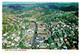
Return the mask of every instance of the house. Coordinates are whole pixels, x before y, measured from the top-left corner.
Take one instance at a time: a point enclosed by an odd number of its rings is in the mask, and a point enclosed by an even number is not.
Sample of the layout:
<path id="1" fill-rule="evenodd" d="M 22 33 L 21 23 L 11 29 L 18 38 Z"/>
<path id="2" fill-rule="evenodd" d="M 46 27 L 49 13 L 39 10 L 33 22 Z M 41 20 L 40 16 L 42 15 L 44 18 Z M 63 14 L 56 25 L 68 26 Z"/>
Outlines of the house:
<path id="1" fill-rule="evenodd" d="M 37 36 L 41 36 L 43 39 L 43 37 L 47 37 L 47 33 L 46 32 L 42 32 L 37 34 L 39 35 Z"/>
<path id="2" fill-rule="evenodd" d="M 34 28 L 35 27 L 35 23 L 30 23 L 30 28 Z"/>
<path id="3" fill-rule="evenodd" d="M 22 28 L 25 29 L 25 25 L 22 25 Z"/>
<path id="4" fill-rule="evenodd" d="M 20 37 L 19 36 L 14 39 L 15 41 L 19 41 Z"/>
<path id="5" fill-rule="evenodd" d="M 31 29 L 29 29 L 25 32 L 28 34 L 33 34 L 35 32 Z"/>
<path id="6" fill-rule="evenodd" d="M 48 46 L 44 43 L 40 43 L 39 46 L 39 48 L 46 48 Z"/>
<path id="7" fill-rule="evenodd" d="M 26 47 L 30 47 L 32 45 L 27 42 L 24 42 L 24 44 Z"/>
<path id="8" fill-rule="evenodd" d="M 52 22 L 52 26 L 53 26 L 59 23 L 57 22 Z"/>
<path id="9" fill-rule="evenodd" d="M 1 36 L 4 37 L 4 35 Z"/>
<path id="10" fill-rule="evenodd" d="M 67 46 L 63 46 L 63 49 L 67 49 Z"/>
<path id="11" fill-rule="evenodd" d="M 17 34 L 13 33 L 12 36 L 15 37 L 16 35 Z"/>
<path id="12" fill-rule="evenodd" d="M 18 47 L 14 47 L 13 49 L 18 49 Z"/>
<path id="13" fill-rule="evenodd" d="M 2 39 L 2 43 L 7 43 L 7 40 L 5 38 L 3 41 Z"/>
<path id="14" fill-rule="evenodd" d="M 7 47 L 10 47 L 11 45 L 12 44 L 7 44 Z"/>
<path id="15" fill-rule="evenodd" d="M 22 33 L 20 32 L 22 31 L 18 31 L 18 34 Z"/>
<path id="16" fill-rule="evenodd" d="M 63 41 L 63 38 L 60 38 L 61 41 Z"/>
<path id="17" fill-rule="evenodd" d="M 5 36 L 9 33 L 5 33 L 5 34 L 2 35 Z"/>
<path id="18" fill-rule="evenodd" d="M 11 22 L 14 24 L 15 24 L 15 22 Z"/>
<path id="19" fill-rule="evenodd" d="M 13 25 L 11 22 L 10 25 Z"/>
<path id="20" fill-rule="evenodd" d="M 6 20 L 6 22 L 10 23 L 9 22 L 11 21 Z"/>
<path id="21" fill-rule="evenodd" d="M 39 23 L 38 26 L 38 28 L 46 28 L 46 25 L 43 23 Z"/>
<path id="22" fill-rule="evenodd" d="M 16 44 L 14 43 L 10 44 L 13 46 Z"/>
<path id="23" fill-rule="evenodd" d="M 7 41 L 7 45 L 10 45 L 11 43 L 11 41 Z"/>
<path id="24" fill-rule="evenodd" d="M 60 46 L 61 46 L 61 43 L 57 42 L 57 45 Z"/>

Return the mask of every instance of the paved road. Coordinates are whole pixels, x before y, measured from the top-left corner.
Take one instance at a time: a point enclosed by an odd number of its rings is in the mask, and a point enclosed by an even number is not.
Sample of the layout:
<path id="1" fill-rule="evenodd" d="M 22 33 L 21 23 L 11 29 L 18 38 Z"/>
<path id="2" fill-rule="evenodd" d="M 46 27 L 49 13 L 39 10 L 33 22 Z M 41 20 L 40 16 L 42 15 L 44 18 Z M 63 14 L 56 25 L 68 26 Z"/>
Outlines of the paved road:
<path id="1" fill-rule="evenodd" d="M 34 21 L 35 25 L 35 29 L 33 38 L 32 43 L 32 48 L 36 48 L 36 43 L 35 42 L 37 35 L 37 23 L 35 22 Z"/>

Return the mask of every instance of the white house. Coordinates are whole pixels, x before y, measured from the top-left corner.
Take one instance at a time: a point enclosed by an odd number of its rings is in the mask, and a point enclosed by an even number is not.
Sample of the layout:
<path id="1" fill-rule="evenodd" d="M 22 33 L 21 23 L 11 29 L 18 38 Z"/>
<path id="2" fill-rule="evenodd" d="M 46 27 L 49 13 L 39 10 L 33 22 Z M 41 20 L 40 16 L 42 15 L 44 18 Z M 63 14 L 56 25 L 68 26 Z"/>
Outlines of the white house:
<path id="1" fill-rule="evenodd" d="M 17 35 L 15 33 L 11 35 L 14 37 Z"/>
<path id="2" fill-rule="evenodd" d="M 5 36 L 9 33 L 4 33 L 6 34 L 2 34 Z"/>
<path id="3" fill-rule="evenodd" d="M 19 36 L 14 39 L 15 41 L 19 41 L 20 37 Z"/>
<path id="4" fill-rule="evenodd" d="M 7 41 L 7 44 L 11 44 L 11 41 Z"/>
<path id="5" fill-rule="evenodd" d="M 25 32 L 28 34 L 33 34 L 35 32 L 31 29 L 29 29 Z"/>
<path id="6" fill-rule="evenodd" d="M 3 41 L 2 39 L 2 43 L 7 43 L 7 40 L 5 38 Z"/>

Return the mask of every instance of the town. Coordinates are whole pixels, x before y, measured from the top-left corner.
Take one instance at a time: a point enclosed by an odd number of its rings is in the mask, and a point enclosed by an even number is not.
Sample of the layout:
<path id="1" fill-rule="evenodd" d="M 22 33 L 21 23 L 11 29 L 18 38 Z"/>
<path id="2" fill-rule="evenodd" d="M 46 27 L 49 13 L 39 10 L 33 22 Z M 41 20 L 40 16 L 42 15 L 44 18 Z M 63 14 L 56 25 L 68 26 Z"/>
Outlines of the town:
<path id="1" fill-rule="evenodd" d="M 70 3 L 68 8 L 70 8 L 69 10 L 65 8 L 67 8 L 67 3 L 64 8 L 63 6 L 61 8 L 57 8 L 57 5 L 54 5 L 55 3 L 51 4 L 49 2 L 49 5 L 45 4 L 43 6 L 43 2 L 42 4 L 28 4 L 30 5 L 24 4 L 17 4 L 7 5 L 3 4 L 3 9 L 2 13 L 3 11 L 2 18 L 3 18 L 2 21 L 2 49 L 46 49 L 61 50 L 74 50 L 72 49 L 77 50 L 78 48 L 78 40 L 79 42 L 78 37 L 79 39 L 78 35 L 78 31 L 79 33 L 78 28 L 79 28 L 78 23 L 78 18 L 79 18 L 77 14 L 78 10 L 77 8 L 79 7 L 76 8 L 74 7 L 78 6 L 77 3 L 73 3 L 76 5 L 73 5 Z M 54 7 L 49 7 L 51 6 L 53 5 L 53 6 Z M 73 8 L 74 8 L 76 9 L 74 11 Z M 64 11 L 67 10 L 69 11 Z M 61 4 L 63 5 L 65 4 Z M 64 9 L 61 9 L 62 8 Z M 71 9 L 73 10 L 70 10 Z"/>

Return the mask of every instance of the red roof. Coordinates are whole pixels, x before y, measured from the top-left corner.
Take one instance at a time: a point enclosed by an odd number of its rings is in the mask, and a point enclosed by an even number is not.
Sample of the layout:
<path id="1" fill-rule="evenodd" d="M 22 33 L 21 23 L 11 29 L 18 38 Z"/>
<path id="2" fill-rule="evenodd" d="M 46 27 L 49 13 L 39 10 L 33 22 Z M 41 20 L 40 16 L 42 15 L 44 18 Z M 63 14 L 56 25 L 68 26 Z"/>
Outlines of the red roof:
<path id="1" fill-rule="evenodd" d="M 56 39 L 59 40 L 59 38 Z"/>
<path id="2" fill-rule="evenodd" d="M 66 39 L 66 37 L 63 38 Z"/>
<path id="3" fill-rule="evenodd" d="M 20 48 L 23 49 L 25 48 Z"/>
<path id="4" fill-rule="evenodd" d="M 7 44 L 10 45 L 12 44 Z"/>
<path id="5" fill-rule="evenodd" d="M 75 49 L 75 47 L 71 47 L 71 49 Z"/>
<path id="6" fill-rule="evenodd" d="M 6 22 L 9 22 L 7 19 Z"/>
<path id="7" fill-rule="evenodd" d="M 4 37 L 4 35 L 1 36 Z"/>
<path id="8" fill-rule="evenodd" d="M 11 22 L 14 24 L 15 24 L 15 22 Z"/>
<path id="9" fill-rule="evenodd" d="M 25 48 L 28 49 L 30 48 Z"/>
<path id="10" fill-rule="evenodd" d="M 47 27 L 45 26 L 44 26 L 45 28 Z"/>
<path id="11" fill-rule="evenodd" d="M 68 42 L 70 41 L 65 41 Z"/>

